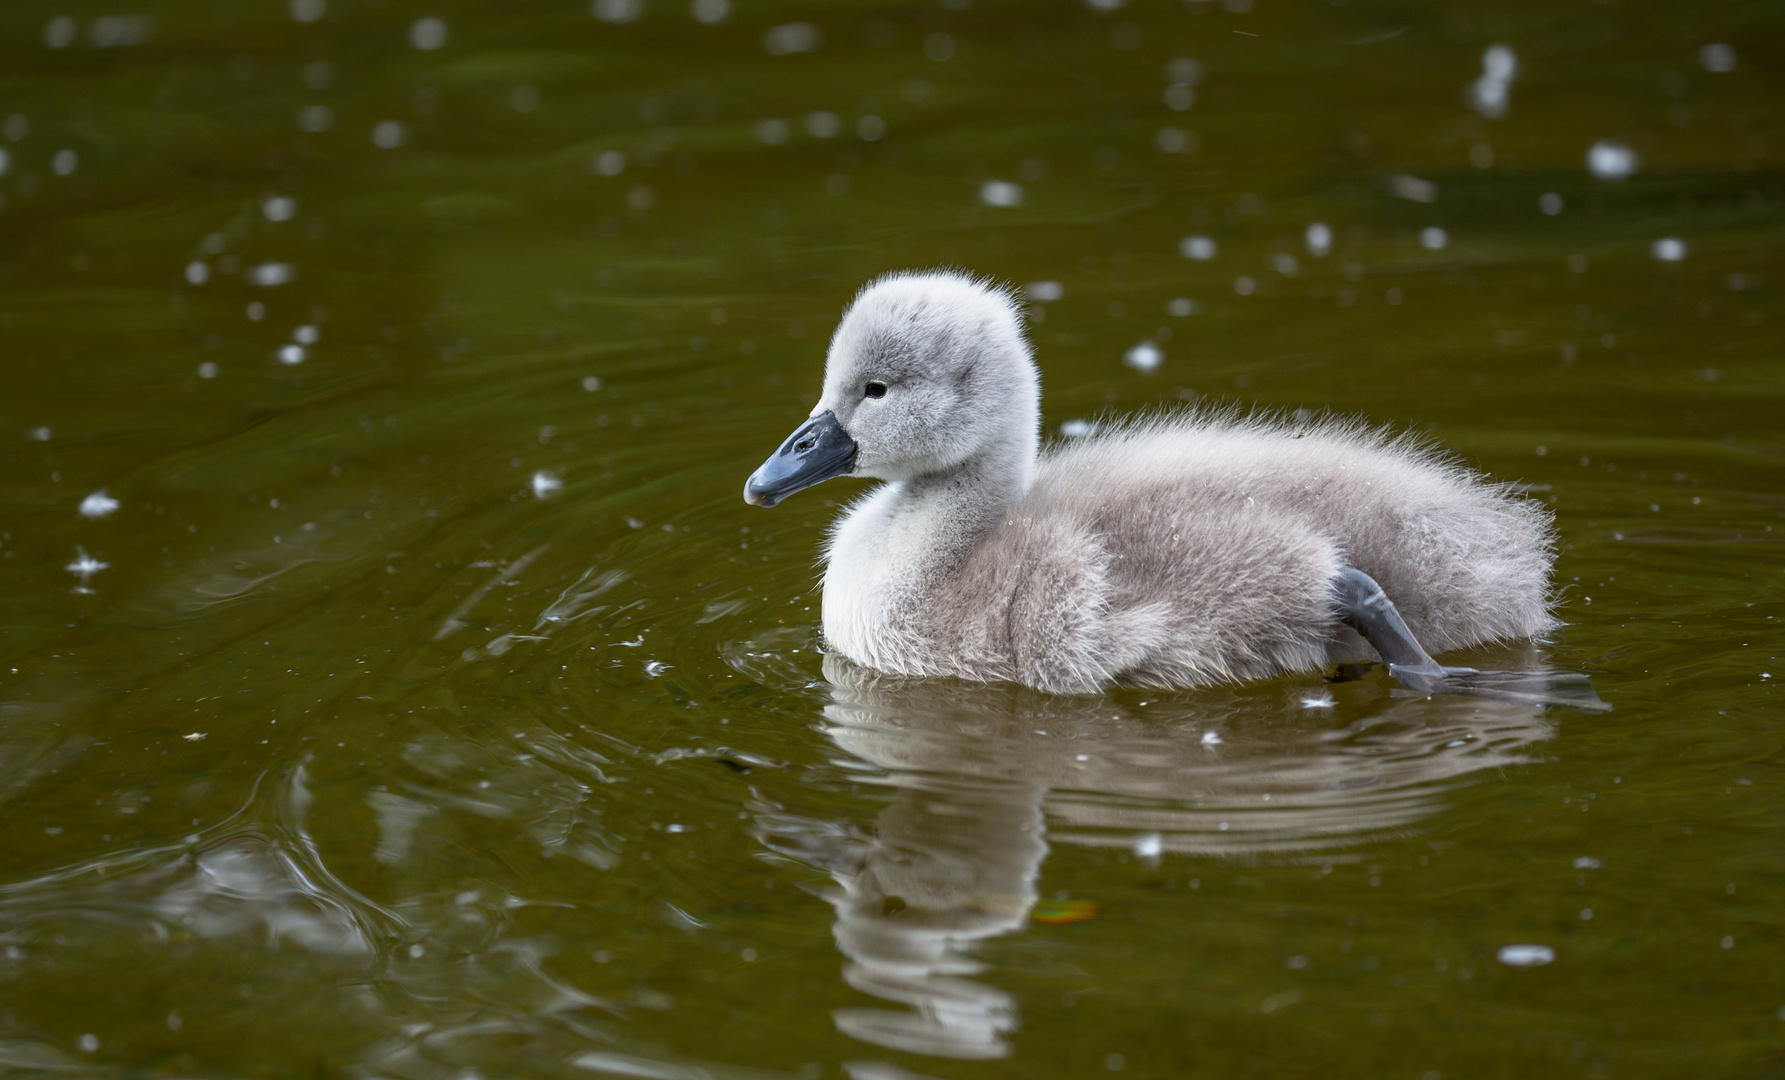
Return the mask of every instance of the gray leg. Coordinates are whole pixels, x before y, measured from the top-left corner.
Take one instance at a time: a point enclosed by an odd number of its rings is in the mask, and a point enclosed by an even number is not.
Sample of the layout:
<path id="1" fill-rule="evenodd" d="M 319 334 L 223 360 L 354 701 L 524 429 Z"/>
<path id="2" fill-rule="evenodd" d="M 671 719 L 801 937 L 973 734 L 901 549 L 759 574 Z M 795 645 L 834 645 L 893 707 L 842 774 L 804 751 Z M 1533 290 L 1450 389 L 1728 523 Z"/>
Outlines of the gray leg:
<path id="1" fill-rule="evenodd" d="M 1558 706 L 1589 712 L 1603 712 L 1613 707 L 1598 698 L 1586 676 L 1574 673 L 1542 671 L 1518 672 L 1476 670 L 1463 667 L 1442 667 L 1427 653 L 1412 634 L 1393 603 L 1374 579 L 1353 567 L 1341 571 L 1335 584 L 1335 597 L 1341 620 L 1359 632 L 1384 659 L 1391 674 L 1404 686 L 1416 692 L 1476 695 L 1515 704 Z"/>
<path id="2" fill-rule="evenodd" d="M 1421 646 L 1406 625 L 1394 604 L 1374 579 L 1353 567 L 1340 572 L 1336 584 L 1336 597 L 1341 620 L 1361 634 L 1386 662 L 1392 675 L 1411 690 L 1432 692 L 1446 672 Z"/>

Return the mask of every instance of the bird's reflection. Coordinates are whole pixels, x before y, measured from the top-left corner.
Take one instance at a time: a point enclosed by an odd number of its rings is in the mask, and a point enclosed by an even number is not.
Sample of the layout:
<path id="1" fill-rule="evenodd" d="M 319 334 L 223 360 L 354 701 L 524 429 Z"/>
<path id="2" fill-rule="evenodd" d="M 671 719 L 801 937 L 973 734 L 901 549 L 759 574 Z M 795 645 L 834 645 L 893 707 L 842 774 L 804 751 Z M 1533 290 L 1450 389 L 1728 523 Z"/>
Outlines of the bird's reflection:
<path id="1" fill-rule="evenodd" d="M 1174 695 L 1144 704 L 1119 697 L 1059 698 L 1015 687 L 887 677 L 826 657 L 832 700 L 824 709 L 825 731 L 867 781 L 890 787 L 893 796 L 868 834 L 766 808 L 758 820 L 769 847 L 820 866 L 834 878 L 835 933 L 849 986 L 906 1008 L 845 1008 L 833 1014 L 840 1031 L 889 1049 L 954 1058 L 1005 1057 L 1019 1017 L 1010 994 L 970 977 L 984 970 L 972 955 L 977 942 L 1021 929 L 1037 899 L 1036 885 L 1049 842 L 1129 848 L 1145 859 L 1166 852 L 1202 855 L 1291 857 L 1337 847 L 1435 812 L 1444 781 L 1517 761 L 1522 749 L 1552 733 L 1541 707 L 1482 698 L 1395 696 L 1373 681 L 1340 688 L 1339 718 L 1330 692 L 1310 686 Z"/>

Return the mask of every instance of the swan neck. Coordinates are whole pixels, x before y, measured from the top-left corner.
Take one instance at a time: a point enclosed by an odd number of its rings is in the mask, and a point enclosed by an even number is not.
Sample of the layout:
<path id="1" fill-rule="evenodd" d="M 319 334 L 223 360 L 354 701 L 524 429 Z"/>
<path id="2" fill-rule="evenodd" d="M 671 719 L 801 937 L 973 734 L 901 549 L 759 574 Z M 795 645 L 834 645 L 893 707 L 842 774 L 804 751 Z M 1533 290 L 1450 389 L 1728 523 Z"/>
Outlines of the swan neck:
<path id="1" fill-rule="evenodd" d="M 1033 482 L 1035 465 L 1033 449 L 1024 447 L 1009 447 L 979 455 L 948 471 L 914 477 L 904 482 L 902 494 L 906 499 L 921 503 L 946 504 L 957 525 L 994 521 L 1008 504 L 1023 496 Z"/>

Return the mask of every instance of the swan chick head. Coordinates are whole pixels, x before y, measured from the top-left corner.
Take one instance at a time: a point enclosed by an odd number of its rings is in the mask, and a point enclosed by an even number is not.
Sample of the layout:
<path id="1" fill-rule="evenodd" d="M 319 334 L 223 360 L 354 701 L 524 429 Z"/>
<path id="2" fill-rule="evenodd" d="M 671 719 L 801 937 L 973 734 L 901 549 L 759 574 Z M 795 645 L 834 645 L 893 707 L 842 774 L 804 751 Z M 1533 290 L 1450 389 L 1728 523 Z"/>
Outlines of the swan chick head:
<path id="1" fill-rule="evenodd" d="M 1008 461 L 1028 475 L 1039 441 L 1039 379 L 1024 333 L 1019 307 L 1010 292 L 957 271 L 935 271 L 886 274 L 865 286 L 844 314 L 829 347 L 822 397 L 811 415 L 830 413 L 857 448 L 852 474 L 894 481 L 947 472 L 988 456 Z"/>

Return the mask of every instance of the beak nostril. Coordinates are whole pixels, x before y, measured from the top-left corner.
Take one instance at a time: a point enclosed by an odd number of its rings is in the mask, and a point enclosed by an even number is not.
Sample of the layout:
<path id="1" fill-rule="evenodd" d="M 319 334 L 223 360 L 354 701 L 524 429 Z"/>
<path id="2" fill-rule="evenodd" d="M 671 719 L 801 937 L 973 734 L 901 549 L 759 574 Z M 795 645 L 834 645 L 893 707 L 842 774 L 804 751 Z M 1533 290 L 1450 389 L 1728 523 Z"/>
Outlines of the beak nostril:
<path id="1" fill-rule="evenodd" d="M 766 462 L 752 476 L 746 487 L 745 500 L 757 506 L 773 506 L 789 495 L 832 477 L 851 474 L 858 449 L 838 423 L 833 413 L 827 411 L 794 431 Z"/>

